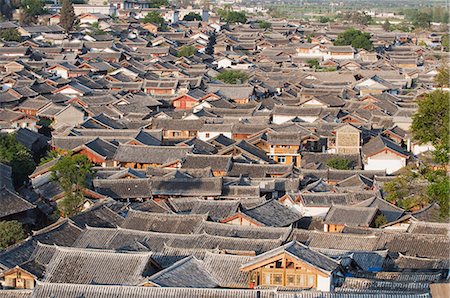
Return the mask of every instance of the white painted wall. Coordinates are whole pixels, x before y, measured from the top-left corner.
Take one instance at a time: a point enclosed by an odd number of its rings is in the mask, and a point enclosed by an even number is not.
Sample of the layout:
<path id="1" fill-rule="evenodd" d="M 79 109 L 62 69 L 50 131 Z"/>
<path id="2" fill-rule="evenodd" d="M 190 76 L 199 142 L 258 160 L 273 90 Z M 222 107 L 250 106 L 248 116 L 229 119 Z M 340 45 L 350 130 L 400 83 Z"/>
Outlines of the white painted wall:
<path id="1" fill-rule="evenodd" d="M 291 120 L 295 118 L 297 116 L 293 115 L 294 116 L 288 115 L 273 115 L 273 123 L 277 124 L 281 124 Z M 312 123 L 318 119 L 318 117 L 316 116 L 298 116 L 298 118 L 306 122 L 311 123 Z"/>
<path id="2" fill-rule="evenodd" d="M 218 136 L 218 135 L 222 134 L 227 137 L 231 139 L 232 137 L 232 133 L 230 132 L 208 132 L 204 131 L 200 132 L 200 130 L 197 135 L 198 138 L 203 141 L 206 141 L 213 138 Z M 209 133 L 209 137 L 207 137 L 206 133 Z"/>
<path id="3" fill-rule="evenodd" d="M 364 169 L 367 170 L 385 170 L 387 174 L 391 174 L 402 168 L 406 166 L 406 160 L 407 159 L 398 157 L 397 159 L 388 158 L 384 159 L 371 157 L 367 159 L 367 160 L 364 164 Z M 383 154 L 385 153 L 380 153 Z"/>
<path id="4" fill-rule="evenodd" d="M 330 292 L 331 288 L 331 276 L 325 277 L 323 277 L 319 275 L 317 275 L 317 290 L 326 292 Z"/>

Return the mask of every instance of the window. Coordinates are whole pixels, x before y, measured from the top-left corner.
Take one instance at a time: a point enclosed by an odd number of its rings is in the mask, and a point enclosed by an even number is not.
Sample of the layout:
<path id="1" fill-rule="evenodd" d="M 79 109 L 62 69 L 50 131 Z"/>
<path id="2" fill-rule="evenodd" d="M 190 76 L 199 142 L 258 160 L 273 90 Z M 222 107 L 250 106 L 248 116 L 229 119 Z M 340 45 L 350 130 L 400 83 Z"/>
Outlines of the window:
<path id="1" fill-rule="evenodd" d="M 277 285 L 282 285 L 282 274 L 277 274 L 273 273 L 275 274 L 271 274 L 272 278 L 272 284 Z"/>
<path id="2" fill-rule="evenodd" d="M 208 138 L 210 137 L 210 133 L 206 133 L 205 135 L 207 139 Z"/>
<path id="3" fill-rule="evenodd" d="M 278 156 L 277 161 L 280 163 L 285 163 L 286 161 L 286 157 L 284 156 Z"/>

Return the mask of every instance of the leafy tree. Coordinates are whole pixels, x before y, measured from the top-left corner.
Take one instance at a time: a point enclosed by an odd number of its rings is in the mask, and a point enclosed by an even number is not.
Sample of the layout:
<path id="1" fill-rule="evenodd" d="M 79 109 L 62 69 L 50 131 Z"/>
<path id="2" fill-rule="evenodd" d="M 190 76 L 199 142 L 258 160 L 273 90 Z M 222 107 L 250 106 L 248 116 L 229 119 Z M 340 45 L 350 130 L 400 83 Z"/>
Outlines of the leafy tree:
<path id="1" fill-rule="evenodd" d="M 151 23 L 157 25 L 160 29 L 164 29 L 166 27 L 166 23 L 164 19 L 159 12 L 153 11 L 151 11 L 144 17 L 143 22 L 146 23 Z"/>
<path id="2" fill-rule="evenodd" d="M 61 11 L 60 16 L 60 22 L 61 26 L 65 29 L 66 32 L 69 32 L 73 28 L 75 21 L 76 18 L 71 0 L 63 0 L 62 3 Z"/>
<path id="3" fill-rule="evenodd" d="M 150 3 L 149 4 L 150 8 L 161 8 L 163 6 L 167 6 L 165 7 L 169 6 L 169 4 L 168 0 L 152 0 L 148 2 Z"/>
<path id="4" fill-rule="evenodd" d="M 319 66 L 320 64 L 318 59 L 310 59 L 306 61 L 308 62 L 306 63 L 308 63 L 310 68 L 315 68 L 315 69 L 319 68 Z"/>
<path id="5" fill-rule="evenodd" d="M 349 21 L 355 24 L 363 25 L 367 25 L 373 22 L 373 21 L 372 17 L 368 15 L 364 12 L 354 11 L 350 11 L 348 12 L 344 12 L 344 13 L 340 15 L 340 17 L 342 20 Z"/>
<path id="6" fill-rule="evenodd" d="M 442 164 L 446 164 L 449 160 L 448 156 L 450 151 L 449 140 L 449 107 L 450 93 L 441 90 L 437 90 L 427 94 L 426 94 L 424 98 L 418 101 L 418 112 L 413 116 L 413 120 L 411 128 L 414 139 L 418 140 L 421 143 L 427 143 L 431 142 L 436 149 L 433 153 L 435 162 Z"/>
<path id="7" fill-rule="evenodd" d="M 319 22 L 322 23 L 327 23 L 331 21 L 331 18 L 330 18 L 326 16 L 322 16 L 319 18 Z"/>
<path id="8" fill-rule="evenodd" d="M 0 32 L 0 36 L 3 40 L 8 41 L 14 41 L 18 42 L 21 40 L 21 36 L 18 30 L 14 28 L 6 28 L 8 29 L 4 29 Z"/>
<path id="9" fill-rule="evenodd" d="M 442 36 L 441 41 L 441 46 L 443 47 L 445 51 L 448 51 L 449 49 L 449 34 L 446 34 Z"/>
<path id="10" fill-rule="evenodd" d="M 97 22 L 95 22 L 91 24 L 91 32 L 90 34 L 95 36 L 96 35 L 105 35 L 106 33 L 105 31 L 101 29 L 100 24 Z"/>
<path id="11" fill-rule="evenodd" d="M 448 68 L 444 65 L 439 68 L 439 71 L 435 78 L 435 81 L 439 88 L 440 87 L 448 87 L 450 78 L 449 76 L 449 72 Z"/>
<path id="12" fill-rule="evenodd" d="M 448 198 L 450 194 L 450 181 L 444 170 L 434 170 L 427 166 L 421 166 L 420 168 L 406 167 L 401 174 L 390 181 L 385 183 L 383 187 L 386 200 L 408 211 L 417 206 L 424 206 L 431 203 L 437 203 L 440 207 L 440 219 L 445 221 L 448 219 L 449 211 L 449 202 Z"/>
<path id="13" fill-rule="evenodd" d="M 178 56 L 181 57 L 189 57 L 193 55 L 197 52 L 197 48 L 196 50 L 195 46 L 189 45 L 184 45 L 186 46 L 182 46 L 178 52 Z"/>
<path id="14" fill-rule="evenodd" d="M 248 80 L 249 76 L 245 73 L 241 71 L 235 70 L 225 70 L 217 76 L 216 75 L 216 79 L 228 84 L 235 84 L 242 83 Z"/>
<path id="15" fill-rule="evenodd" d="M 226 6 L 222 9 L 218 9 L 217 13 L 221 18 L 223 20 L 228 23 L 232 24 L 239 23 L 243 23 L 243 24 L 247 22 L 247 18 L 245 13 L 243 12 L 239 12 L 231 10 L 230 6 Z"/>
<path id="16" fill-rule="evenodd" d="M 415 27 L 424 28 L 429 28 L 431 24 L 432 17 L 429 13 L 418 11 L 412 23 Z"/>
<path id="17" fill-rule="evenodd" d="M 27 24 L 34 23 L 35 23 L 38 15 L 41 15 L 45 13 L 44 4 L 45 3 L 41 0 L 22 0 L 21 3 L 21 7 L 23 11 L 23 13 L 21 17 L 21 23 Z"/>
<path id="18" fill-rule="evenodd" d="M 272 26 L 272 24 L 266 21 L 260 21 L 258 22 L 259 28 L 264 29 L 270 29 Z"/>
<path id="19" fill-rule="evenodd" d="M 388 19 L 386 19 L 382 26 L 383 30 L 387 31 L 391 31 L 391 25 Z"/>
<path id="20" fill-rule="evenodd" d="M 341 170 L 348 170 L 352 169 L 352 163 L 350 160 L 340 157 L 335 157 L 328 160 L 327 163 L 328 166 L 334 169 Z"/>
<path id="21" fill-rule="evenodd" d="M 378 215 L 375 219 L 375 222 L 374 223 L 376 228 L 378 228 L 388 223 L 386 217 L 382 214 Z"/>
<path id="22" fill-rule="evenodd" d="M 0 249 L 3 249 L 18 242 L 26 237 L 26 234 L 20 222 L 14 220 L 12 221 L 0 221 Z"/>
<path id="23" fill-rule="evenodd" d="M 349 45 L 353 46 L 355 48 L 362 48 L 368 50 L 372 50 L 373 46 L 373 45 L 370 39 L 371 38 L 370 33 L 368 33 L 362 32 L 353 28 L 350 28 L 345 31 L 339 34 L 334 44 L 338 46 Z"/>
<path id="24" fill-rule="evenodd" d="M 7 164 L 12 167 L 12 173 L 14 185 L 17 187 L 22 186 L 24 182 L 28 181 L 28 176 L 33 172 L 35 168 L 35 164 L 32 156 L 28 149 L 18 142 L 15 137 L 15 134 L 9 134 L 0 137 L 0 162 Z"/>
<path id="25" fill-rule="evenodd" d="M 188 14 L 183 17 L 183 21 L 202 21 L 202 16 L 200 14 L 192 12 L 189 12 Z"/>
<path id="26" fill-rule="evenodd" d="M 83 191 L 87 186 L 86 181 L 92 172 L 92 164 L 86 156 L 82 155 L 67 155 L 59 160 L 52 168 L 52 178 L 57 181 L 64 192 L 64 197 L 60 203 L 59 207 L 63 214 L 68 217 L 77 213 L 84 198 Z"/>

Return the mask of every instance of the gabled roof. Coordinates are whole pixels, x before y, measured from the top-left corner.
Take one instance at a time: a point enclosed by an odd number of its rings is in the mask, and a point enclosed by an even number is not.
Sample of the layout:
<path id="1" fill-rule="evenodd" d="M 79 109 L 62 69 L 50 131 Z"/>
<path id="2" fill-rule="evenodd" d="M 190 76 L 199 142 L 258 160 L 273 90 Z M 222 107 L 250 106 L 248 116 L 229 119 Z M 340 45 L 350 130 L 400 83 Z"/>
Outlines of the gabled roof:
<path id="1" fill-rule="evenodd" d="M 121 226 L 122 228 L 146 231 L 151 231 L 167 233 L 190 234 L 194 232 L 207 218 L 207 215 L 185 214 L 181 214 L 159 213 L 130 210 Z"/>
<path id="2" fill-rule="evenodd" d="M 171 266 L 149 277 L 147 281 L 157 286 L 164 287 L 182 287 L 205 288 L 215 288 L 219 286 L 218 282 L 204 266 L 203 262 L 192 256 L 183 259 L 175 263 Z"/>
<path id="3" fill-rule="evenodd" d="M 367 157 L 373 156 L 374 155 L 386 149 L 394 153 L 403 157 L 408 158 L 409 156 L 408 152 L 406 152 L 403 148 L 392 141 L 382 136 L 378 136 L 373 138 L 367 143 L 362 147 L 362 153 Z"/>
<path id="4" fill-rule="evenodd" d="M 368 227 L 374 220 L 379 210 L 375 207 L 365 207 L 343 206 L 332 206 L 329 210 L 324 219 L 324 224 L 329 224 L 355 226 L 363 226 Z"/>
<path id="5" fill-rule="evenodd" d="M 182 146 L 154 146 L 136 145 L 132 145 L 120 144 L 118 147 L 113 159 L 119 162 L 134 162 L 138 163 L 155 164 L 165 164 L 177 160 L 182 160 L 187 154 L 192 152 L 192 147 Z"/>
<path id="6" fill-rule="evenodd" d="M 255 257 L 249 262 L 241 266 L 241 270 L 248 271 L 252 268 L 258 268 L 260 263 L 262 267 L 267 259 L 271 260 L 275 257 L 284 253 L 288 255 L 317 269 L 327 275 L 329 275 L 334 271 L 340 267 L 339 263 L 323 254 L 316 251 L 310 249 L 306 246 L 296 241 L 292 241 L 280 247 L 274 249 Z"/>
<path id="7" fill-rule="evenodd" d="M 295 223 L 302 218 L 300 214 L 287 208 L 276 200 L 270 200 L 254 207 L 246 209 L 247 208 L 242 208 L 239 213 L 240 213 L 254 221 L 260 225 L 264 226 L 279 227 L 285 227 Z M 222 222 L 228 221 L 226 218 Z"/>
<path id="8" fill-rule="evenodd" d="M 0 191 L 0 218 L 4 218 L 8 216 L 34 209 L 36 206 L 22 198 L 11 190 L 4 187 Z"/>
<path id="9" fill-rule="evenodd" d="M 46 268 L 45 272 L 44 281 L 54 283 L 92 284 L 93 283 L 99 284 L 122 285 L 137 285 L 147 274 L 151 273 L 151 252 L 120 252 L 74 248 L 57 247 L 55 253 Z"/>

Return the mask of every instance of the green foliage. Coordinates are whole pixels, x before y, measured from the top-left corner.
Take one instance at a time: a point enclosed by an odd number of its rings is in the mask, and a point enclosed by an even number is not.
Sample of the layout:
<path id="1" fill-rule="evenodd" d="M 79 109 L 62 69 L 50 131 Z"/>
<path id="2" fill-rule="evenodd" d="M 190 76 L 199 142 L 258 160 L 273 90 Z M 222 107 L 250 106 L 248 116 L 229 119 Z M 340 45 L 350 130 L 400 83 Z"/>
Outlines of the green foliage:
<path id="1" fill-rule="evenodd" d="M 14 220 L 12 221 L 0 221 L 0 249 L 3 249 L 18 242 L 26 237 L 26 234 L 20 222 Z"/>
<path id="2" fill-rule="evenodd" d="M 217 13 L 221 18 L 224 21 L 231 24 L 239 23 L 243 24 L 247 22 L 247 18 L 245 13 L 243 12 L 232 11 L 229 7 L 226 7 L 222 9 L 218 9 Z"/>
<path id="3" fill-rule="evenodd" d="M 435 78 L 435 81 L 439 88 L 440 87 L 448 87 L 450 78 L 449 76 L 449 72 L 448 68 L 444 65 L 439 68 L 439 71 Z"/>
<path id="4" fill-rule="evenodd" d="M 15 137 L 15 134 L 9 134 L 0 137 L 0 162 L 7 164 L 12 167 L 12 173 L 14 185 L 18 187 L 28 180 L 28 176 L 33 172 L 35 168 L 35 164 L 33 160 L 32 156 L 28 149 L 18 142 Z"/>
<path id="5" fill-rule="evenodd" d="M 436 6 L 436 8 L 430 9 L 423 8 L 419 9 L 407 9 L 403 11 L 406 19 L 412 23 L 414 27 L 426 29 L 430 27 L 431 22 L 440 22 L 447 23 L 449 18 L 448 10 L 445 8 L 438 9 Z"/>
<path id="6" fill-rule="evenodd" d="M 108 34 L 103 30 L 102 30 L 99 23 L 97 22 L 95 22 L 91 24 L 91 31 L 89 35 L 95 35 L 93 36 L 102 35 Z"/>
<path id="7" fill-rule="evenodd" d="M 339 34 L 335 42 L 334 41 L 334 45 L 339 46 L 350 45 L 355 48 L 362 48 L 368 50 L 372 50 L 373 46 L 373 45 L 370 39 L 371 38 L 370 33 L 368 33 L 362 32 L 353 28 L 351 28 Z"/>
<path id="8" fill-rule="evenodd" d="M 183 17 L 183 21 L 202 21 L 202 16 L 200 14 L 192 12 L 189 12 L 188 14 Z"/>
<path id="9" fill-rule="evenodd" d="M 241 71 L 235 70 L 225 70 L 217 76 L 216 75 L 216 79 L 228 84 L 234 84 L 243 83 L 248 80 L 249 76 L 245 73 Z"/>
<path id="10" fill-rule="evenodd" d="M 333 20 L 329 17 L 325 16 L 321 16 L 318 21 L 321 23 L 327 23 L 332 21 Z"/>
<path id="11" fill-rule="evenodd" d="M 8 29 L 3 29 L 0 33 L 0 38 L 6 41 L 14 41 L 18 42 L 21 40 L 21 36 L 17 29 L 13 28 L 6 28 Z"/>
<path id="12" fill-rule="evenodd" d="M 310 59 L 306 61 L 308 62 L 306 63 L 308 63 L 310 68 L 317 68 L 315 69 L 319 68 L 319 64 L 320 66 L 318 59 Z"/>
<path id="13" fill-rule="evenodd" d="M 441 44 L 444 49 L 444 50 L 449 51 L 449 34 L 446 34 L 442 36 L 441 40 Z"/>
<path id="14" fill-rule="evenodd" d="M 63 0 L 60 15 L 60 22 L 61 26 L 65 29 L 66 33 L 72 30 L 75 23 L 76 17 L 74 12 L 74 8 L 72 4 L 71 0 Z"/>
<path id="15" fill-rule="evenodd" d="M 388 19 L 386 19 L 382 26 L 383 30 L 387 31 L 391 31 L 391 25 Z"/>
<path id="16" fill-rule="evenodd" d="M 438 170 L 440 171 L 435 171 L 428 174 L 427 178 L 430 183 L 426 190 L 427 197 L 430 197 L 432 202 L 438 203 L 441 208 L 441 217 L 446 218 L 449 214 L 449 207 L 450 185 L 450 179 L 443 170 Z"/>
<path id="17" fill-rule="evenodd" d="M 46 156 L 42 157 L 39 162 L 39 165 L 42 165 L 59 157 L 60 155 L 58 151 L 56 150 L 52 150 L 48 152 Z"/>
<path id="18" fill-rule="evenodd" d="M 152 0 L 148 2 L 150 3 L 149 4 L 150 8 L 162 8 L 160 7 L 164 6 L 166 7 L 170 5 L 169 4 L 168 0 Z"/>
<path id="19" fill-rule="evenodd" d="M 197 51 L 196 47 L 191 45 L 184 45 L 179 49 L 178 54 L 179 57 L 189 57 L 195 54 Z"/>
<path id="20" fill-rule="evenodd" d="M 388 223 L 386 217 L 383 215 L 382 214 L 378 215 L 375 219 L 375 222 L 374 223 L 376 228 L 378 228 Z"/>
<path id="21" fill-rule="evenodd" d="M 419 107 L 417 113 L 413 116 L 413 120 L 411 128 L 414 138 L 421 143 L 427 143 L 431 142 L 437 150 L 434 153 L 434 161 L 441 164 L 446 164 L 449 160 L 448 155 L 450 151 L 449 144 L 449 107 L 450 93 L 440 90 L 436 90 L 428 94 L 426 94 L 424 98 L 418 101 L 418 105 Z"/>
<path id="22" fill-rule="evenodd" d="M 272 24 L 268 22 L 263 20 L 264 21 L 259 21 L 258 24 L 260 29 L 270 29 L 272 26 Z"/>
<path id="23" fill-rule="evenodd" d="M 22 0 L 20 5 L 23 11 L 23 13 L 21 17 L 21 23 L 27 24 L 34 23 L 35 23 L 38 15 L 43 15 L 46 11 L 44 8 L 45 3 L 41 0 Z"/>
<path id="24" fill-rule="evenodd" d="M 352 23 L 362 25 L 367 25 L 373 22 L 373 21 L 372 17 L 368 15 L 364 12 L 354 11 L 348 11 L 341 14 L 340 17 L 343 21 L 349 21 Z"/>
<path id="25" fill-rule="evenodd" d="M 153 11 L 151 11 L 144 17 L 143 22 L 146 23 L 151 23 L 156 25 L 160 28 L 158 29 L 165 29 L 167 25 L 166 24 L 164 19 L 159 12 Z"/>
<path id="26" fill-rule="evenodd" d="M 327 163 L 328 166 L 334 169 L 341 170 L 348 170 L 352 169 L 352 163 L 350 160 L 340 157 L 335 157 L 328 160 Z"/>
<path id="27" fill-rule="evenodd" d="M 449 213 L 449 202 L 448 198 L 450 194 L 450 181 L 444 170 L 434 170 L 426 166 L 418 169 L 409 167 L 405 169 L 403 173 L 390 181 L 385 183 L 383 187 L 386 200 L 408 211 L 417 206 L 424 206 L 431 203 L 437 203 L 440 207 L 440 220 L 447 220 Z"/>
<path id="28" fill-rule="evenodd" d="M 71 216 L 77 213 L 81 204 L 82 204 L 84 198 L 82 190 L 87 187 L 86 181 L 92 172 L 92 164 L 86 156 L 82 155 L 67 155 L 59 160 L 52 168 L 52 178 L 57 181 L 64 192 L 64 197 L 59 204 L 59 207 L 64 216 Z"/>

